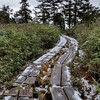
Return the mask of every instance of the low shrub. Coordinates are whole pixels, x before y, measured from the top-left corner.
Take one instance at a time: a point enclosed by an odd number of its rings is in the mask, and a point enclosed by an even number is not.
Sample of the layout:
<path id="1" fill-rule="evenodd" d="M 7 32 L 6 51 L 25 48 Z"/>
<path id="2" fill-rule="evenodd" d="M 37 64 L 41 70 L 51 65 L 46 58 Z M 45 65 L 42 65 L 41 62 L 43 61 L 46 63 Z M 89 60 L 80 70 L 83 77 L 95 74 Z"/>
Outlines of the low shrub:
<path id="1" fill-rule="evenodd" d="M 81 63 L 80 61 L 78 62 L 82 64 L 79 65 L 84 65 L 82 66 L 88 68 L 89 72 L 93 73 L 92 74 L 92 78 L 93 76 L 96 80 L 96 81 L 100 82 L 100 78 L 99 80 L 100 74 L 100 67 L 99 69 L 100 65 L 100 21 L 99 19 L 94 23 L 92 23 L 92 24 L 88 26 L 85 24 L 81 24 L 77 25 L 74 27 L 68 32 L 68 30 L 66 31 L 67 33 L 65 34 L 68 34 L 73 37 L 77 39 L 79 43 L 79 48 L 83 49 L 83 52 L 84 50 L 86 54 L 87 54 L 84 59 L 82 59 Z"/>
<path id="2" fill-rule="evenodd" d="M 49 49 L 54 46 L 54 44 L 58 41 L 60 33 L 60 30 L 53 26 L 44 25 L 36 24 L 9 24 L 5 25 L 0 25 L 0 81 L 1 83 L 5 81 L 11 80 L 14 74 L 16 76 L 18 73 L 24 69 L 23 65 L 25 65 L 28 61 L 33 59 L 33 60 L 37 58 L 41 55 L 48 49 Z"/>

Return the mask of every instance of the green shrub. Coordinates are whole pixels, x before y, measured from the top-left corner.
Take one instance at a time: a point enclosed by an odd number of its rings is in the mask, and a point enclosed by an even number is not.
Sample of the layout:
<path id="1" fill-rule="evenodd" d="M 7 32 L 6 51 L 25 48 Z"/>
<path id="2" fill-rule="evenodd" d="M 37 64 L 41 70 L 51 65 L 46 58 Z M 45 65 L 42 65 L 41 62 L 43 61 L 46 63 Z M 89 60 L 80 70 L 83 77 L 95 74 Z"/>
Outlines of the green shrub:
<path id="1" fill-rule="evenodd" d="M 99 79 L 100 75 L 100 20 L 95 21 L 97 22 L 90 24 L 92 25 L 87 26 L 86 24 L 81 24 L 77 25 L 70 30 L 70 32 L 67 32 L 68 30 L 66 32 L 72 36 L 78 40 L 79 44 L 79 48 L 83 49 L 87 55 L 86 56 L 84 59 L 81 59 L 83 60 L 78 62 L 82 64 L 79 65 L 82 65 L 84 67 L 88 68 L 88 69 L 92 74 L 92 75 L 95 79 L 96 81 L 100 81 Z"/>
<path id="2" fill-rule="evenodd" d="M 0 25 L 0 82 L 2 82 L 6 81 L 11 80 L 11 79 L 13 75 L 17 75 L 19 72 L 20 71 L 24 69 L 22 66 L 24 65 L 30 60 L 34 59 L 34 60 L 41 55 L 48 49 L 54 46 L 54 44 L 58 41 L 60 33 L 60 30 L 53 26 L 44 25 L 36 24 L 8 24 L 6 25 Z"/>
<path id="3" fill-rule="evenodd" d="M 87 56 L 89 60 L 90 58 L 90 63 L 89 61 L 90 65 L 89 70 L 90 70 L 94 73 L 96 74 L 96 72 L 99 76 L 97 77 L 100 77 L 100 74 L 97 73 L 100 73 L 100 28 L 97 28 L 92 31 L 91 32 L 88 38 L 87 37 L 87 41 L 83 44 L 83 47 L 88 56 Z"/>

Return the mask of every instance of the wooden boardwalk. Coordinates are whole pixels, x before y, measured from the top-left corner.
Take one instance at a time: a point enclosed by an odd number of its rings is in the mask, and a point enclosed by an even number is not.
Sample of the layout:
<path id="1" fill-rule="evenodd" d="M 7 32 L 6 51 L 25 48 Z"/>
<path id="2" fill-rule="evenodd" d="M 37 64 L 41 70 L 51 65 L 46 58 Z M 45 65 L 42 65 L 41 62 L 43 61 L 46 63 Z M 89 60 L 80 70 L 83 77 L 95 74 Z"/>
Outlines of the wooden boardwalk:
<path id="1" fill-rule="evenodd" d="M 64 36 L 61 36 L 59 41 L 57 45 L 47 53 L 42 56 L 31 64 L 32 65 L 27 66 L 25 70 L 17 77 L 13 84 L 11 88 L 7 90 L 8 89 L 6 89 L 1 92 L 0 93 L 0 100 L 33 100 L 36 98 L 41 98 L 38 100 L 81 100 L 79 96 L 77 95 L 76 97 L 75 91 L 72 87 L 70 83 L 70 74 L 68 66 L 69 63 L 72 62 L 77 52 L 78 48 L 78 44 L 76 40 L 67 36 L 63 35 Z M 45 93 L 46 95 L 47 91 L 50 91 L 52 96 L 52 98 L 46 99 L 45 97 Z"/>
<path id="2" fill-rule="evenodd" d="M 50 87 L 50 89 L 52 96 L 53 100 L 81 100 L 81 99 L 73 88 L 70 83 L 71 83 L 70 80 L 70 74 L 68 66 L 68 64 L 72 62 L 76 54 L 78 49 L 78 45 L 76 40 L 72 38 L 65 36 L 66 39 L 67 37 L 69 44 L 69 48 L 67 48 L 67 51 L 61 56 L 60 57 L 57 62 L 53 69 L 51 76 L 50 83 L 51 81 L 52 87 Z"/>

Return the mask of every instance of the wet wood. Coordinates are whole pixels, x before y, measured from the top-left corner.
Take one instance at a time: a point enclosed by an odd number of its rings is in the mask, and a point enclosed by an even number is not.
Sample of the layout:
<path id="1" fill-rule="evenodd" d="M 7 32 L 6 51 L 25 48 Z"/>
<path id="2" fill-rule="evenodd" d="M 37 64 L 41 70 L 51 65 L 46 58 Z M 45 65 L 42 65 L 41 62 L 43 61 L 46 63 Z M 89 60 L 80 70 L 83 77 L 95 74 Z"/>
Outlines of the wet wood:
<path id="1" fill-rule="evenodd" d="M 33 77 L 39 75 L 40 71 L 38 70 L 34 70 L 28 75 L 31 77 Z"/>
<path id="2" fill-rule="evenodd" d="M 69 54 L 65 61 L 67 65 L 72 61 L 72 57 L 71 59 L 72 54 L 72 50 L 70 48 L 68 54 Z"/>
<path id="3" fill-rule="evenodd" d="M 0 91 L 0 99 L 1 99 L 3 95 L 3 91 Z"/>
<path id="4" fill-rule="evenodd" d="M 20 75 L 24 76 L 28 76 L 30 74 L 31 70 L 24 70 L 24 72 Z"/>
<path id="5" fill-rule="evenodd" d="M 60 85 L 61 81 L 61 64 L 56 64 L 54 67 L 52 72 L 50 81 L 52 85 Z"/>
<path id="6" fill-rule="evenodd" d="M 34 68 L 34 66 L 33 65 L 29 65 L 28 68 L 27 66 L 25 70 L 30 70 Z"/>
<path id="7" fill-rule="evenodd" d="M 37 65 L 36 67 L 39 71 L 41 69 L 41 65 Z"/>
<path id="8" fill-rule="evenodd" d="M 63 86 L 70 85 L 70 75 L 68 67 L 63 65 L 62 68 L 62 78 L 61 85 Z"/>
<path id="9" fill-rule="evenodd" d="M 30 87 L 22 87 L 24 88 L 20 89 L 19 93 L 19 97 L 33 97 L 33 89 Z"/>
<path id="10" fill-rule="evenodd" d="M 35 100 L 33 98 L 25 97 L 19 97 L 18 100 Z"/>
<path id="11" fill-rule="evenodd" d="M 55 53 L 55 55 L 60 51 L 62 47 L 55 46 L 54 48 L 50 50 L 50 53 Z"/>
<path id="12" fill-rule="evenodd" d="M 5 97 L 3 97 L 3 100 L 17 100 L 17 97 L 12 97 L 12 96 L 5 96 Z M 2 100 L 2 99 L 1 100 Z"/>
<path id="13" fill-rule="evenodd" d="M 63 54 L 59 59 L 58 62 L 62 64 L 63 64 L 66 59 L 69 55 L 69 53 L 67 53 Z"/>
<path id="14" fill-rule="evenodd" d="M 26 84 L 34 84 L 36 80 L 36 78 L 34 77 L 27 77 L 27 79 L 23 82 Z"/>
<path id="15" fill-rule="evenodd" d="M 32 63 L 37 64 L 38 64 L 38 65 L 43 63 L 44 61 L 47 57 L 46 53 L 45 55 L 41 56 L 41 57 Z"/>
<path id="16" fill-rule="evenodd" d="M 15 88 L 11 88 L 10 90 L 6 90 L 4 93 L 5 96 L 17 96 L 18 94 L 18 90 Z"/>
<path id="17" fill-rule="evenodd" d="M 50 88 L 50 89 L 52 96 L 53 100 L 70 100 L 68 99 L 67 98 L 62 88 L 60 87 L 54 87 Z"/>
<path id="18" fill-rule="evenodd" d="M 69 86 L 70 87 L 64 87 L 65 94 L 68 96 L 69 100 L 78 100 L 74 97 L 73 99 L 74 92 L 74 89 L 73 88 Z"/>
<path id="19" fill-rule="evenodd" d="M 13 86 L 16 87 L 17 87 L 21 85 L 23 83 L 15 83 L 14 81 Z"/>
<path id="20" fill-rule="evenodd" d="M 54 57 L 55 55 L 55 53 L 50 53 L 50 52 L 46 54 L 48 59 L 48 56 L 50 56 Z"/>
<path id="21" fill-rule="evenodd" d="M 67 40 L 63 37 L 61 35 L 59 43 L 58 42 L 57 46 L 61 46 L 62 47 L 66 44 Z"/>
<path id="22" fill-rule="evenodd" d="M 25 76 L 19 76 L 15 82 L 18 83 L 23 83 L 26 78 Z"/>

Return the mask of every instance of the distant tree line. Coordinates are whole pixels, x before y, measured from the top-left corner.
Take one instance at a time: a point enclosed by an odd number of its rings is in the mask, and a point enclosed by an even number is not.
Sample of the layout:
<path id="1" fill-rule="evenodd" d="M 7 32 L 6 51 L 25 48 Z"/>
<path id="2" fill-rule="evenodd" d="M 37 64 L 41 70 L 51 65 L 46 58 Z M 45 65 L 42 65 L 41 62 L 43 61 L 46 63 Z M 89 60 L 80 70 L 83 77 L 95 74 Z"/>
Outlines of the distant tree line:
<path id="1" fill-rule="evenodd" d="M 8 23 L 12 22 L 17 23 L 24 23 L 33 22 L 47 24 L 53 24 L 61 28 L 61 29 L 65 29 L 66 25 L 69 30 L 71 27 L 77 25 L 75 24 L 91 22 L 96 20 L 100 15 L 100 10 L 99 8 L 92 5 L 89 0 L 36 0 L 40 3 L 39 4 L 33 11 L 35 15 L 35 16 L 33 19 L 31 15 L 32 11 L 29 8 L 29 4 L 27 0 L 21 0 L 20 5 L 21 5 L 20 10 L 16 12 L 13 16 L 12 18 L 11 15 L 13 10 L 8 6 L 5 6 L 5 5 L 1 8 L 0 13 L 0 23 Z"/>
<path id="2" fill-rule="evenodd" d="M 32 17 L 31 14 L 32 12 L 29 8 L 29 2 L 28 4 L 27 0 L 21 0 L 20 4 L 21 6 L 19 10 L 20 11 L 17 11 L 12 15 L 12 12 L 13 10 L 9 8 L 11 7 L 7 6 L 3 5 L 3 6 L 0 11 L 0 23 L 11 23 L 9 22 L 18 23 L 27 23 L 32 21 Z M 12 16 L 11 18 L 11 14 Z"/>
<path id="3" fill-rule="evenodd" d="M 82 23 L 94 21 L 96 19 L 100 16 L 100 10 L 99 8 L 92 5 L 89 0 L 36 0 L 41 3 L 36 7 L 35 13 L 37 21 L 44 23 L 53 23 L 53 24 L 58 26 L 63 29 L 65 29 L 65 25 L 67 25 L 68 28 L 70 28 L 78 23 Z"/>

